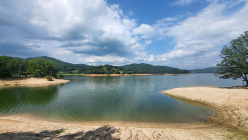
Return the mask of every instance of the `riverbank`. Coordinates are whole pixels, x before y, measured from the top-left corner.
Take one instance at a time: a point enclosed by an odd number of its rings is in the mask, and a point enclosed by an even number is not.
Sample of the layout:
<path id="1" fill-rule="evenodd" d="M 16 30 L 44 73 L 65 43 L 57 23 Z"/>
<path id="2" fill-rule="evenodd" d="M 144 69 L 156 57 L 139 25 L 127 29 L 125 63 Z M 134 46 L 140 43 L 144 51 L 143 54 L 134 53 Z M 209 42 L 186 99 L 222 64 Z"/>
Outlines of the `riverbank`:
<path id="1" fill-rule="evenodd" d="M 49 81 L 44 78 L 37 78 L 31 77 L 33 78 L 0 78 L 0 87 L 15 86 L 25 86 L 29 87 L 36 86 L 43 86 L 59 84 L 65 83 L 69 82 L 69 80 L 59 79 L 55 79 L 54 77 L 52 81 Z"/>
<path id="2" fill-rule="evenodd" d="M 216 116 L 208 118 L 208 122 L 198 123 L 176 123 L 172 124 L 164 123 L 150 123 L 128 122 L 58 122 L 50 120 L 45 120 L 42 118 L 36 118 L 27 114 L 23 114 L 8 116 L 4 116 L 0 117 L 0 139 L 14 138 L 33 139 L 66 139 L 79 138 L 92 139 L 96 138 L 109 139 L 150 139 L 188 139 L 192 140 L 205 139 L 247 139 L 248 137 L 242 133 L 237 132 L 232 129 L 236 127 L 242 130 L 246 131 L 245 127 L 247 126 L 247 119 L 246 121 L 247 111 L 248 94 L 247 89 L 220 88 L 202 87 L 192 87 L 188 88 L 179 88 L 166 91 L 164 93 L 171 96 L 199 102 L 210 105 L 216 109 Z M 242 123 L 235 124 L 239 119 Z"/>

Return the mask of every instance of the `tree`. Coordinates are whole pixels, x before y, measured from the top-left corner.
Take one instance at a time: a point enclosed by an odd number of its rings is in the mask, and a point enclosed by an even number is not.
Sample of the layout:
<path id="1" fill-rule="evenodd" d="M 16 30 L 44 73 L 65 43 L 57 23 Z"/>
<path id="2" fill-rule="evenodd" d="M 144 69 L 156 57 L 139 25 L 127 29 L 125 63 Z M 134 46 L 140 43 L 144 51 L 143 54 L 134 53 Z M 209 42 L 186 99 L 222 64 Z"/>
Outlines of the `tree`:
<path id="1" fill-rule="evenodd" d="M 12 58 L 8 56 L 0 56 L 0 77 L 11 77 L 12 76 L 11 72 Z"/>
<path id="2" fill-rule="evenodd" d="M 248 86 L 248 77 L 247 79 L 248 73 L 248 31 L 246 31 L 245 30 L 244 35 L 242 35 L 236 39 L 235 39 L 230 42 L 230 46 L 224 46 L 221 52 L 221 55 L 220 55 L 222 59 L 221 63 L 217 64 L 218 68 L 216 73 L 214 74 L 216 75 L 220 78 L 227 79 L 231 78 L 237 80 L 235 79 L 242 78 L 245 82 L 246 80 L 246 86 Z"/>

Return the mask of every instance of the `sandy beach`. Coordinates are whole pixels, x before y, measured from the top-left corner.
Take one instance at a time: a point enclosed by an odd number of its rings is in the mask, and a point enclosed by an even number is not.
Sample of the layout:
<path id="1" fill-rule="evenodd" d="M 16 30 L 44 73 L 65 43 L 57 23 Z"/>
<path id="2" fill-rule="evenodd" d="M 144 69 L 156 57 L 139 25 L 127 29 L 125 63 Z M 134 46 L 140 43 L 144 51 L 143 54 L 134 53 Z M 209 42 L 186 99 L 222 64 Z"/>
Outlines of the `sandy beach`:
<path id="1" fill-rule="evenodd" d="M 25 86 L 29 87 L 36 86 L 43 86 L 59 84 L 65 83 L 69 82 L 69 80 L 59 79 L 55 79 L 54 77 L 52 81 L 49 81 L 44 78 L 37 78 L 31 77 L 33 78 L 1 78 L 0 81 L 0 87 L 17 86 Z"/>
<path id="2" fill-rule="evenodd" d="M 190 87 L 186 88 L 178 88 L 166 91 L 163 93 L 170 96 L 202 103 L 206 104 L 214 108 L 216 112 L 215 116 L 209 118 L 206 122 L 200 123 L 178 123 L 174 124 L 164 123 L 149 123 L 127 122 L 58 122 L 54 120 L 45 120 L 41 118 L 36 118 L 28 114 L 23 114 L 8 116 L 4 116 L 0 117 L 0 139 L 10 139 L 14 138 L 31 139 L 125 139 L 123 140 L 130 139 L 153 139 L 183 140 L 214 139 L 248 139 L 247 135 L 243 132 L 247 132 L 248 120 L 248 89 L 230 88 L 199 87 L 198 87 Z"/>

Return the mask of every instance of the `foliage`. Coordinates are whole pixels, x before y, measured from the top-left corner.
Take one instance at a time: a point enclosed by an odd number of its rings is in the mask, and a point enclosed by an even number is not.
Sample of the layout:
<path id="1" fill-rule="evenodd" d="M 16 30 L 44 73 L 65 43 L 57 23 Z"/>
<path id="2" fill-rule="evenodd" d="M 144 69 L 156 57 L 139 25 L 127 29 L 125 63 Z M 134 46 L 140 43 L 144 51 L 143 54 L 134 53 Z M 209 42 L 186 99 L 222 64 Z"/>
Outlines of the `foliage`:
<path id="1" fill-rule="evenodd" d="M 47 81 L 52 81 L 52 77 L 51 76 L 46 76 L 45 79 L 49 80 Z"/>
<path id="2" fill-rule="evenodd" d="M 187 70 L 183 70 L 166 66 L 155 66 L 148 64 L 143 63 L 139 64 L 133 64 L 122 66 L 113 66 L 108 64 L 104 65 L 96 66 L 91 66 L 83 64 L 73 64 L 66 62 L 65 62 L 49 57 L 44 56 L 40 58 L 47 60 L 51 60 L 58 64 L 58 71 L 62 72 L 66 74 L 111 74 L 134 74 L 141 73 L 160 74 L 167 74 L 165 73 L 172 74 L 178 74 L 189 73 L 191 72 Z"/>
<path id="3" fill-rule="evenodd" d="M 12 77 L 10 76 L 19 77 L 26 76 L 43 77 L 48 75 L 51 76 L 56 76 L 58 71 L 57 65 L 55 65 L 53 61 L 49 60 L 45 60 L 41 58 L 32 59 L 28 61 L 26 60 L 22 60 L 18 58 L 14 58 L 14 59 L 8 56 L 0 56 L 0 77 Z"/>
<path id="4" fill-rule="evenodd" d="M 165 66 L 155 66 L 148 64 L 143 63 L 139 64 L 133 64 L 122 66 L 113 66 L 108 64 L 104 65 L 96 66 L 90 66 L 83 64 L 73 64 L 66 62 L 61 61 L 53 58 L 44 56 L 37 58 L 28 58 L 23 60 L 18 58 L 13 58 L 5 56 L 1 56 L 0 60 L 0 64 L 1 66 L 3 62 L 4 64 L 3 68 L 8 72 L 2 75 L 7 76 L 28 76 L 43 77 L 49 75 L 55 77 L 57 77 L 56 76 L 59 70 L 59 73 L 68 74 L 108 74 L 106 75 L 113 74 L 122 74 L 120 75 L 129 74 L 145 73 L 156 74 L 167 74 L 165 73 L 173 74 L 177 74 L 190 73 L 190 71 L 177 69 L 178 68 L 173 68 Z M 11 63 L 6 63 L 4 62 L 6 61 L 1 61 L 3 59 L 8 59 L 6 58 L 11 59 Z M 3 69 L 1 68 L 0 73 Z M 1 77 L 1 73 L 0 74 Z"/>
<path id="5" fill-rule="evenodd" d="M 45 60 L 41 58 L 38 58 L 34 59 L 30 59 L 32 60 L 28 61 L 28 65 L 27 70 L 30 74 L 35 76 L 36 77 L 42 76 L 40 77 L 46 76 L 48 75 L 56 77 L 54 76 L 56 76 L 58 71 L 57 70 L 57 65 L 55 65 L 53 61 L 49 60 Z"/>
<path id="6" fill-rule="evenodd" d="M 139 64 L 133 64 L 122 66 L 119 67 L 125 70 L 132 70 L 134 74 L 135 73 L 139 73 L 156 74 L 180 74 L 189 73 L 191 72 L 187 70 L 183 70 L 179 69 L 166 66 L 155 66 L 148 64 L 143 63 Z M 126 73 L 129 74 L 133 74 L 131 73 Z"/>
<path id="7" fill-rule="evenodd" d="M 0 56 L 0 77 L 8 77 L 12 75 L 11 67 L 12 63 L 11 65 L 12 61 L 12 58 L 8 56 Z"/>
<path id="8" fill-rule="evenodd" d="M 217 64 L 218 68 L 216 73 L 215 74 L 220 78 L 227 79 L 231 78 L 237 80 L 235 79 L 242 78 L 245 82 L 246 80 L 246 86 L 248 86 L 248 81 L 247 77 L 248 71 L 248 31 L 244 32 L 244 35 L 242 35 L 236 39 L 233 39 L 230 44 L 230 46 L 224 46 L 221 52 L 221 55 L 220 55 L 222 59 L 221 63 Z"/>
<path id="9" fill-rule="evenodd" d="M 196 69 L 190 71 L 197 73 L 215 73 L 217 71 L 217 67 L 210 67 L 208 68 L 200 69 Z"/>

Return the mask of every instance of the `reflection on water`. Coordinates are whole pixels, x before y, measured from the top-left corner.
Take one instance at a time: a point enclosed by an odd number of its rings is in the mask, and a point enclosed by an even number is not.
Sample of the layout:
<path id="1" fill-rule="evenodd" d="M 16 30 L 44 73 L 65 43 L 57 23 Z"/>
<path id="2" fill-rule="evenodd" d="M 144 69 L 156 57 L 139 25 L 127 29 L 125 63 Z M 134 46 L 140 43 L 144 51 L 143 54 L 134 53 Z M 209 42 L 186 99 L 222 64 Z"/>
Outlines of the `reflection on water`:
<path id="1" fill-rule="evenodd" d="M 24 88 L 20 87 L 0 89 L 0 114 L 5 114 L 29 112 L 35 115 L 47 118 L 71 121 L 133 121 L 156 122 L 195 122 L 204 121 L 208 116 L 213 115 L 214 111 L 205 106 L 182 100 L 175 99 L 163 94 L 162 91 L 178 87 L 197 86 L 222 86 L 239 85 L 240 81 L 226 80 L 221 80 L 209 74 L 197 74 L 193 75 L 165 76 L 160 75 L 144 76 L 103 77 L 68 76 L 64 78 L 71 80 L 71 82 L 61 85 L 38 88 Z"/>
<path id="2" fill-rule="evenodd" d="M 56 87 L 54 86 L 49 86 L 45 87 L 36 87 L 34 88 L 22 87 L 4 88 L 0 90 L 0 114 L 13 113 L 17 111 L 17 112 L 30 111 L 34 110 L 43 106 L 49 105 L 56 97 L 57 96 Z"/>

